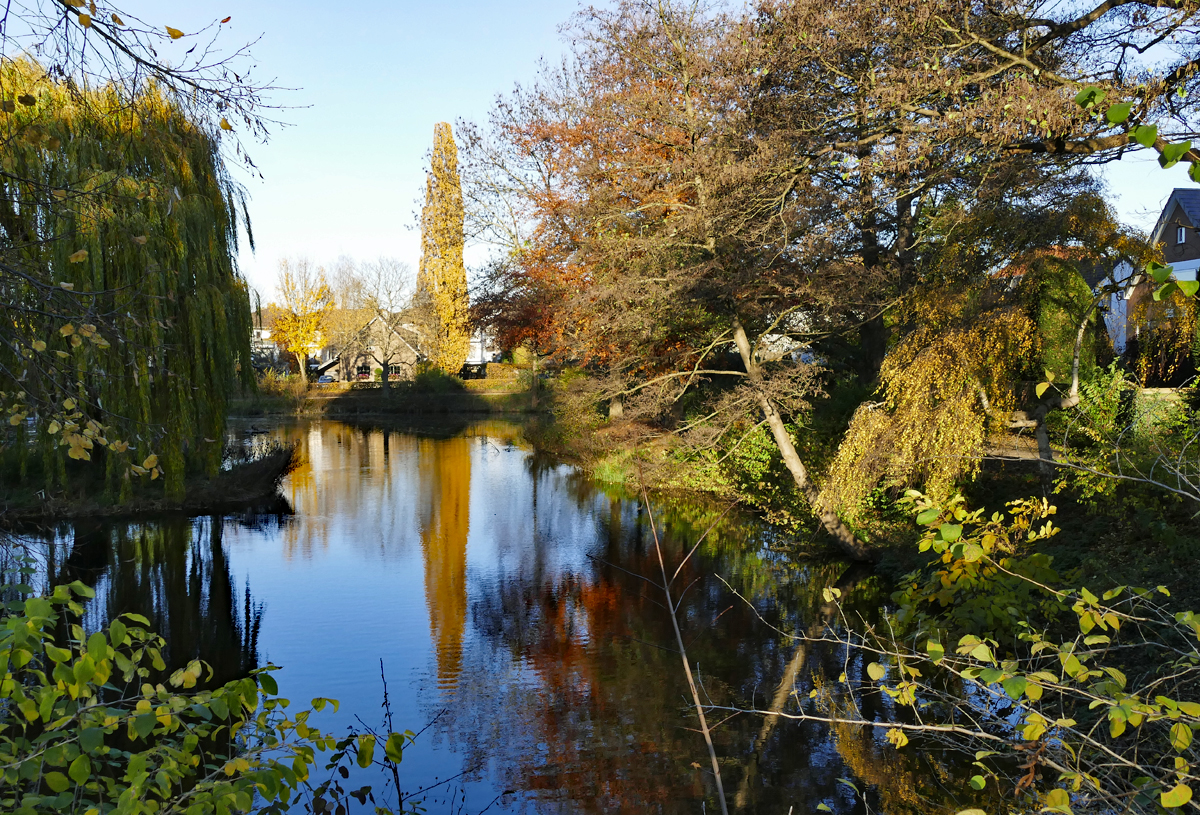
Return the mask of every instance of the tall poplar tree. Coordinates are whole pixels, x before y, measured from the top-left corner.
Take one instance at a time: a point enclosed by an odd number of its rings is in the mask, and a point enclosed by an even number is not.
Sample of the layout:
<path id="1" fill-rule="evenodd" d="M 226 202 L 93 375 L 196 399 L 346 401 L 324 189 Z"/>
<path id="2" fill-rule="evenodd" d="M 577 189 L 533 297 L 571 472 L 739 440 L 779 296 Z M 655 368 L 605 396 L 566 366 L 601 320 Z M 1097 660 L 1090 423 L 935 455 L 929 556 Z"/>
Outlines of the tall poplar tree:
<path id="1" fill-rule="evenodd" d="M 463 199 L 458 170 L 457 151 L 450 124 L 443 122 L 435 125 L 431 165 L 427 177 L 427 190 L 421 218 L 422 249 L 417 288 L 417 302 L 428 312 L 432 362 L 446 373 L 455 374 L 460 370 L 468 355 L 470 338 L 467 281 L 463 259 L 464 225 Z"/>

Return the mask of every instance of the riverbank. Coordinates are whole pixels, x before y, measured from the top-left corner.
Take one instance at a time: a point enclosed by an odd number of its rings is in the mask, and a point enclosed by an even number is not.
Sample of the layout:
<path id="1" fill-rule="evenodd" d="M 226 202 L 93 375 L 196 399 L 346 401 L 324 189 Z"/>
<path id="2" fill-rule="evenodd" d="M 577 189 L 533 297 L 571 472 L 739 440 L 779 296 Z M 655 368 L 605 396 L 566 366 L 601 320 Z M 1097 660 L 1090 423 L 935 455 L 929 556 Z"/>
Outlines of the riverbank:
<path id="1" fill-rule="evenodd" d="M 271 416 L 343 418 L 361 416 L 464 414 L 535 414 L 545 409 L 546 398 L 536 399 L 528 389 L 465 387 L 460 391 L 426 392 L 399 382 L 385 391 L 381 388 L 341 389 L 314 387 L 310 390 L 291 393 L 261 393 L 231 400 L 229 416 L 237 418 L 253 418 Z"/>
<path id="2" fill-rule="evenodd" d="M 300 465 L 300 456 L 295 445 L 284 445 L 235 463 L 212 478 L 199 476 L 188 479 L 183 500 L 175 501 L 164 498 L 159 490 L 153 497 L 136 494 L 124 502 L 111 499 L 101 490 L 84 491 L 77 495 L 34 493 L 16 493 L 9 495 L 0 513 L 0 523 L 11 525 L 90 519 L 132 519 L 173 515 L 228 514 L 250 511 L 261 513 L 291 512 L 287 502 L 279 495 L 281 480 Z"/>

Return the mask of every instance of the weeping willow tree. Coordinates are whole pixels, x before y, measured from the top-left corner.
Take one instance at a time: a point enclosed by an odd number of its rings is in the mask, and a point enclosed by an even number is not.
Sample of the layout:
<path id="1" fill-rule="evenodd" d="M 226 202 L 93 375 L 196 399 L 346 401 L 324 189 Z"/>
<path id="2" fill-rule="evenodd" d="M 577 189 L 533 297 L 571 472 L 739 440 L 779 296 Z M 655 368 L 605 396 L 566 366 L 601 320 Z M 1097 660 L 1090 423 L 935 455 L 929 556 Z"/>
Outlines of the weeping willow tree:
<path id="1" fill-rule="evenodd" d="M 850 521 L 862 514 L 863 501 L 874 488 L 920 485 L 930 493 L 946 493 L 958 480 L 977 471 L 990 432 L 1004 428 L 1017 402 L 1017 378 L 1038 352 L 1037 325 L 1021 298 L 987 292 L 944 289 L 926 292 L 916 299 L 911 319 L 916 327 L 886 355 L 880 373 L 880 401 L 859 406 L 830 469 L 822 497 L 826 505 L 839 508 Z"/>
<path id="2" fill-rule="evenodd" d="M 234 389 L 251 383 L 249 344 L 251 313 L 247 287 L 234 261 L 239 218 L 244 221 L 244 194 L 227 173 L 217 136 L 175 96 L 152 82 L 132 96 L 113 84 L 91 88 L 51 76 L 29 59 L 0 63 L 0 263 L 0 387 L 10 433 L 4 442 L 22 477 L 37 469 L 49 490 L 64 490 L 78 477 L 95 478 L 99 466 L 113 498 L 131 495 L 131 476 L 163 477 L 167 497 L 180 498 L 188 469 L 214 474 L 219 469 L 228 400 Z"/>

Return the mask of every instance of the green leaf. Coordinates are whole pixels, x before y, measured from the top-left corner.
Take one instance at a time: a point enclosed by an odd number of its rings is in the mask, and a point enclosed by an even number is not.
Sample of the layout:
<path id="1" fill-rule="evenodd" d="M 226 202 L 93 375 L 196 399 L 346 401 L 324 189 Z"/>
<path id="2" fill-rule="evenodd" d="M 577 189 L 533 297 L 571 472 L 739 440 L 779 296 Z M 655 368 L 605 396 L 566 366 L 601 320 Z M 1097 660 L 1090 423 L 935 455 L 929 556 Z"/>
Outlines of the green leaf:
<path id="1" fill-rule="evenodd" d="M 1200 164 L 1194 162 L 1190 164 L 1188 171 L 1189 177 L 1194 181 L 1200 183 Z"/>
<path id="2" fill-rule="evenodd" d="M 974 775 L 970 780 L 970 786 L 977 791 L 985 789 L 986 784 L 986 779 L 981 775 Z"/>
<path id="3" fill-rule="evenodd" d="M 976 562 L 982 558 L 984 554 L 983 548 L 978 543 L 970 542 L 965 545 L 962 554 L 964 560 L 971 563 Z"/>
<path id="4" fill-rule="evenodd" d="M 1107 120 L 1112 124 L 1122 124 L 1127 120 L 1130 114 L 1132 103 L 1126 102 L 1113 105 L 1108 109 L 1106 116 Z"/>
<path id="5" fill-rule="evenodd" d="M 1086 108 L 1092 107 L 1100 103 L 1104 99 L 1106 95 L 1104 91 L 1093 86 L 1087 86 L 1075 96 L 1075 102 L 1080 106 Z"/>
<path id="6" fill-rule="evenodd" d="M 1149 148 L 1153 146 L 1157 138 L 1157 126 L 1153 125 L 1139 125 L 1133 129 L 1132 134 L 1136 142 L 1144 147 Z"/>
<path id="7" fill-rule="evenodd" d="M 70 785 L 69 779 L 60 772 L 54 771 L 47 773 L 44 777 L 44 781 L 51 790 L 57 793 L 65 791 Z"/>
<path id="8" fill-rule="evenodd" d="M 1180 752 L 1186 750 L 1192 742 L 1193 734 L 1190 726 L 1182 722 L 1178 722 L 1171 727 L 1170 734 L 1170 742 L 1173 749 Z"/>
<path id="9" fill-rule="evenodd" d="M 833 810 L 826 804 L 822 802 L 817 805 L 817 810 L 825 812 L 832 812 Z"/>
<path id="10" fill-rule="evenodd" d="M 1011 698 L 1015 700 L 1020 698 L 1025 692 L 1029 683 L 1025 677 L 1015 676 L 1007 679 L 1002 682 L 1002 686 L 1006 694 Z"/>
<path id="11" fill-rule="evenodd" d="M 93 661 L 98 662 L 107 658 L 108 654 L 108 641 L 102 632 L 96 632 L 91 635 L 87 642 L 87 650 Z"/>
<path id="12" fill-rule="evenodd" d="M 71 763 L 68 772 L 70 778 L 78 784 L 82 785 L 86 783 L 90 777 L 91 773 L 91 762 L 87 755 L 80 755 Z"/>
<path id="13" fill-rule="evenodd" d="M 1159 163 L 1165 169 L 1172 167 L 1191 149 L 1191 140 L 1174 144 L 1167 144 L 1163 149 L 1159 157 Z"/>
<path id="14" fill-rule="evenodd" d="M 82 750 L 89 753 L 98 749 L 103 745 L 105 732 L 102 728 L 97 727 L 80 729 L 79 736 L 79 745 Z"/>
<path id="15" fill-rule="evenodd" d="M 926 642 L 926 650 L 932 660 L 935 664 L 941 661 L 944 656 L 944 646 L 939 642 L 931 639 Z"/>
<path id="16" fill-rule="evenodd" d="M 396 764 L 401 763 L 403 755 L 404 738 L 403 734 L 397 733 L 391 733 L 385 744 L 385 754 L 388 760 Z"/>
<path id="17" fill-rule="evenodd" d="M 47 656 L 54 662 L 58 663 L 67 661 L 71 659 L 72 653 L 69 649 L 64 649 L 47 643 L 45 647 Z"/>
<path id="18" fill-rule="evenodd" d="M 1155 261 L 1151 261 L 1146 265 L 1145 270 L 1153 278 L 1156 283 L 1163 283 L 1169 278 L 1173 271 L 1173 267 L 1159 263 Z"/>
<path id="19" fill-rule="evenodd" d="M 1153 293 L 1153 298 L 1156 302 L 1170 297 L 1178 287 L 1177 283 L 1173 281 L 1162 286 Z"/>
<path id="20" fill-rule="evenodd" d="M 875 681 L 881 681 L 886 675 L 886 670 L 883 666 L 876 662 L 871 662 L 867 667 L 867 672 L 871 679 Z"/>
<path id="21" fill-rule="evenodd" d="M 114 620 L 110 625 L 109 629 L 112 643 L 115 647 L 124 644 L 127 634 L 126 626 L 118 620 Z"/>
<path id="22" fill-rule="evenodd" d="M 363 768 L 367 768 L 371 766 L 373 759 L 373 755 L 376 739 L 374 735 L 358 735 L 357 760 L 358 765 Z"/>
<path id="23" fill-rule="evenodd" d="M 962 533 L 962 527 L 959 525 L 946 523 L 939 526 L 939 532 L 943 540 L 947 542 L 953 542 L 958 540 Z"/>
<path id="24" fill-rule="evenodd" d="M 134 729 L 138 736 L 144 739 L 152 732 L 157 722 L 157 717 L 152 713 L 146 713 L 136 716 L 133 722 Z"/>
<path id="25" fill-rule="evenodd" d="M 1200 703 L 1192 702 L 1181 702 L 1177 705 L 1184 714 L 1195 717 L 1200 717 Z"/>
<path id="26" fill-rule="evenodd" d="M 936 508 L 929 508 L 917 515 L 916 522 L 920 525 L 929 525 L 936 521 L 940 516 L 940 511 Z"/>
<path id="27" fill-rule="evenodd" d="M 278 695 L 278 688 L 276 680 L 268 673 L 260 673 L 258 676 L 259 685 L 266 694 L 273 696 Z"/>
<path id="28" fill-rule="evenodd" d="M 1196 295 L 1197 291 L 1200 291 L 1200 281 L 1194 280 L 1189 281 L 1178 281 L 1177 285 L 1179 289 L 1184 295 L 1186 297 L 1192 297 Z"/>
<path id="29" fill-rule="evenodd" d="M 1161 805 L 1165 808 L 1175 808 L 1180 807 L 1188 803 L 1192 797 L 1192 791 L 1186 784 L 1180 783 L 1170 790 L 1161 793 L 1160 800 Z"/>

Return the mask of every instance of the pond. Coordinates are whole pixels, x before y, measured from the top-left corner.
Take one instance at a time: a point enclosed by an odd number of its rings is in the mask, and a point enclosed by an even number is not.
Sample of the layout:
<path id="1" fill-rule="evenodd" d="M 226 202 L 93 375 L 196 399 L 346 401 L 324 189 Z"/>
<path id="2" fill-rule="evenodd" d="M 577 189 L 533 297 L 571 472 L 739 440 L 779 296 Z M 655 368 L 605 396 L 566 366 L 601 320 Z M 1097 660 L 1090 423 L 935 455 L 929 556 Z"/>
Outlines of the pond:
<path id="1" fill-rule="evenodd" d="M 420 732 L 401 763 L 400 788 L 433 812 L 717 812 L 713 777 L 662 594 L 650 513 L 641 501 L 604 490 L 574 469 L 533 453 L 514 426 L 496 422 L 420 429 L 317 421 L 241 428 L 240 433 L 299 442 L 304 463 L 282 485 L 291 513 L 62 525 L 44 540 L 46 581 L 81 579 L 98 590 L 86 613 L 91 628 L 122 612 L 141 612 L 168 638 L 172 665 L 198 656 L 213 665 L 221 682 L 273 662 L 282 695 L 298 701 L 322 695 L 342 700 L 340 711 L 322 713 L 318 723 L 339 733 L 358 719 L 380 726 L 385 677 L 396 728 Z M 762 523 L 715 506 L 656 501 L 652 506 L 669 572 L 674 571 L 707 527 L 717 523 L 674 581 L 682 633 L 704 700 L 715 706 L 789 710 L 789 699 L 845 672 L 862 673 L 862 659 L 833 644 L 797 645 L 785 633 L 821 630 L 829 611 L 821 590 L 837 584 L 860 610 L 876 608 L 882 596 L 877 579 L 835 562 L 801 562 L 788 555 L 785 537 Z M 898 756 L 876 728 L 825 726 L 817 723 L 713 710 L 709 713 L 731 812 L 806 813 L 823 804 L 836 812 L 919 809 L 915 788 L 933 783 L 915 755 Z M 884 699 L 859 713 L 869 719 L 889 716 Z"/>

